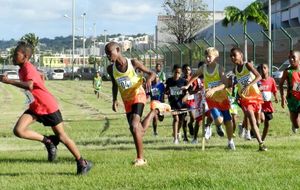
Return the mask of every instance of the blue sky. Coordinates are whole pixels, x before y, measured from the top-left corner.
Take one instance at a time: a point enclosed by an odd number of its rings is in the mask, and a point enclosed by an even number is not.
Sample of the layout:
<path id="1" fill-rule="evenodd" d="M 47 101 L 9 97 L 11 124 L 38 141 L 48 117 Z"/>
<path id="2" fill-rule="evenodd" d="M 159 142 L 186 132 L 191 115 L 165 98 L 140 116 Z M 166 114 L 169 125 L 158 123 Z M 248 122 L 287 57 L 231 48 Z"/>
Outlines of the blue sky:
<path id="1" fill-rule="evenodd" d="M 76 33 L 82 36 L 83 20 L 81 14 L 86 12 L 86 36 L 92 36 L 94 32 L 93 27 L 95 23 L 95 30 L 97 35 L 103 34 L 105 29 L 110 34 L 114 34 L 118 33 L 125 34 L 133 34 L 142 33 L 153 34 L 157 19 L 157 15 L 164 13 L 162 6 L 164 0 L 82 0 L 76 0 Z M 56 36 L 66 36 L 71 35 L 71 20 L 65 17 L 66 14 L 71 16 L 72 0 L 0 0 L 1 7 L 0 10 L 0 40 L 18 39 L 27 33 L 32 32 L 41 38 L 45 37 L 52 38 Z M 222 10 L 227 6 L 232 5 L 242 9 L 255 0 L 215 0 L 215 4 L 216 10 Z M 212 0 L 202 0 L 208 4 L 208 9 L 212 9 Z"/>

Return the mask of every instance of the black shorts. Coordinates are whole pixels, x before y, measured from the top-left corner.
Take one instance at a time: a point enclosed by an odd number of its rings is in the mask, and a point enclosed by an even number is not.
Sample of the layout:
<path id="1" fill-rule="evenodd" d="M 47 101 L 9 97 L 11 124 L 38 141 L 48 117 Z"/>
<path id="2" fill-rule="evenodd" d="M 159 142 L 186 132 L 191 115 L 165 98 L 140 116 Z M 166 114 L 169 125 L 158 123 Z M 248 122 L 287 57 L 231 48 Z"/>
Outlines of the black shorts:
<path id="1" fill-rule="evenodd" d="M 132 107 L 131 112 L 127 113 L 126 112 L 126 116 L 128 121 L 129 123 L 129 120 L 132 118 L 130 118 L 132 114 L 136 114 L 140 116 L 141 117 L 142 117 L 143 111 L 145 105 L 142 103 L 135 103 L 137 104 L 133 104 Z"/>
<path id="2" fill-rule="evenodd" d="M 58 110 L 55 112 L 50 114 L 42 115 L 35 114 L 34 112 L 28 109 L 28 110 L 25 111 L 24 114 L 28 114 L 33 116 L 37 118 L 35 119 L 40 123 L 41 123 L 45 126 L 49 126 L 53 127 L 58 125 L 59 123 L 63 122 L 63 120 L 60 110 Z"/>
<path id="3" fill-rule="evenodd" d="M 272 112 L 263 112 L 265 117 L 266 118 L 264 119 L 269 121 L 273 119 L 273 117 Z"/>

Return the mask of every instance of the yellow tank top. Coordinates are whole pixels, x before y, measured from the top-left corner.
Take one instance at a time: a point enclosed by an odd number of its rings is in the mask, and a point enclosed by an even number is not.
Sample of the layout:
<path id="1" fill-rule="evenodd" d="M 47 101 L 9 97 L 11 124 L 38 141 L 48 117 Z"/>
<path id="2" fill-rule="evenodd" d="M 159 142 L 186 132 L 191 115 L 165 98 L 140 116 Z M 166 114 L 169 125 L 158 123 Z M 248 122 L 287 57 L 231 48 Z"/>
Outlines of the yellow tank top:
<path id="1" fill-rule="evenodd" d="M 230 105 L 229 99 L 228 98 L 226 89 L 224 89 L 214 93 L 212 97 L 208 98 L 206 98 L 207 103 L 210 109 L 211 108 L 217 108 L 223 110 L 228 110 Z M 204 85 L 205 89 L 216 87 L 222 84 L 222 80 L 219 74 L 219 66 L 217 63 L 213 72 L 214 73 L 209 73 L 207 69 L 207 65 L 204 65 L 203 69 L 204 77 Z"/>
<path id="2" fill-rule="evenodd" d="M 137 75 L 133 66 L 130 59 L 126 59 L 127 61 L 128 66 L 126 72 L 121 72 L 116 68 L 116 64 L 114 62 L 113 69 L 113 76 L 118 86 L 119 91 L 124 102 L 125 101 L 129 101 L 134 99 L 136 95 L 141 93 L 145 93 L 145 92 L 142 86 L 143 81 L 142 76 Z"/>
<path id="3" fill-rule="evenodd" d="M 238 72 L 237 67 L 235 69 L 235 73 L 237 78 L 238 84 L 237 83 L 238 93 L 241 98 L 250 98 L 251 100 L 251 97 L 259 95 L 260 97 L 260 91 L 257 85 L 258 84 L 251 85 L 249 89 L 248 94 L 242 94 L 241 91 L 246 85 L 250 83 L 255 79 L 255 75 L 247 69 L 246 64 L 244 64 L 241 72 Z"/>

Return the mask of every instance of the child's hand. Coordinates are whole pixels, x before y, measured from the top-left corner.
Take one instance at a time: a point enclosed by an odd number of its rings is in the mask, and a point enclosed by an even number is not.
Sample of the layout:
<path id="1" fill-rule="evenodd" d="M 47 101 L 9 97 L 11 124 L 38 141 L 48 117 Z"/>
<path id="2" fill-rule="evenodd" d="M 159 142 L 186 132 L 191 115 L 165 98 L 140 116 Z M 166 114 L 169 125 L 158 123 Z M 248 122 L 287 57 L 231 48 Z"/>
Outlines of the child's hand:
<path id="1" fill-rule="evenodd" d="M 113 100 L 112 110 L 115 112 L 119 111 L 117 110 L 118 106 L 118 102 L 115 100 L 114 102 Z"/>
<path id="2" fill-rule="evenodd" d="M 216 91 L 210 88 L 208 88 L 207 90 L 206 88 L 206 93 L 205 94 L 206 98 L 208 98 L 212 97 L 215 92 Z"/>
<path id="3" fill-rule="evenodd" d="M 146 91 L 146 93 L 149 93 L 151 90 L 151 80 L 149 79 L 147 79 L 145 83 Z"/>
<path id="4" fill-rule="evenodd" d="M 186 90 L 190 87 L 186 85 L 187 86 L 182 86 L 181 88 L 182 90 Z"/>
<path id="5" fill-rule="evenodd" d="M 241 94 L 244 95 L 248 94 L 249 90 L 249 87 L 251 86 L 248 85 L 246 86 L 241 90 Z"/>
<path id="6" fill-rule="evenodd" d="M 1 75 L 0 80 L 0 81 L 4 83 L 9 84 L 10 80 L 11 79 L 8 79 L 7 75 Z"/>

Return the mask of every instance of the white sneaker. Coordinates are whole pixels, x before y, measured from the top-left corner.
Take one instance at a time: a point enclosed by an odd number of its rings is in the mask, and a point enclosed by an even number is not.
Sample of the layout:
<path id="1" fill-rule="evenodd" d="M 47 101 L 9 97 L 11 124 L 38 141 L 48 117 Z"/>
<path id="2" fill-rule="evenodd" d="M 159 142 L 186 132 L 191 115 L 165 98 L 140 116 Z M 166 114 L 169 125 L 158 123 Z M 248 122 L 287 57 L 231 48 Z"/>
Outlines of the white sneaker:
<path id="1" fill-rule="evenodd" d="M 205 129 L 205 139 L 208 140 L 209 140 L 212 135 L 211 127 L 209 126 L 208 125 Z"/>
<path id="2" fill-rule="evenodd" d="M 239 133 L 238 131 L 239 137 L 241 137 L 242 139 L 243 135 L 243 131 L 244 129 L 241 123 L 238 125 Z"/>
<path id="3" fill-rule="evenodd" d="M 236 150 L 234 142 L 230 142 L 229 144 L 228 142 L 228 149 L 231 150 Z"/>
<path id="4" fill-rule="evenodd" d="M 298 131 L 298 128 L 297 128 L 293 126 L 292 127 L 292 131 L 295 135 Z"/>
<path id="5" fill-rule="evenodd" d="M 174 143 L 175 145 L 179 144 L 179 140 L 178 139 L 174 139 Z"/>
<path id="6" fill-rule="evenodd" d="M 245 130 L 246 132 L 245 133 L 245 137 L 244 135 L 245 140 L 251 140 L 252 139 L 251 136 L 250 130 Z"/>
<path id="7" fill-rule="evenodd" d="M 191 143 L 192 144 L 198 144 L 198 140 L 197 139 L 193 139 Z"/>

